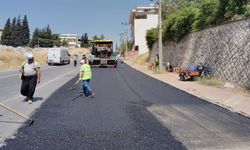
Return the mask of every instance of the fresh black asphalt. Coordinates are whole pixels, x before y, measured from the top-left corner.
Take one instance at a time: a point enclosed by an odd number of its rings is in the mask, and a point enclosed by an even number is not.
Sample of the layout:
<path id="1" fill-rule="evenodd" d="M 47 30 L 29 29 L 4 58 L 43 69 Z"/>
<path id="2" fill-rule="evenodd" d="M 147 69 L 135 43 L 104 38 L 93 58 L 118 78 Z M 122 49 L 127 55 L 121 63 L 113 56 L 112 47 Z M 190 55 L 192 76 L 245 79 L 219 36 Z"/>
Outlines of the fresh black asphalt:
<path id="1" fill-rule="evenodd" d="M 124 149 L 129 150 L 136 149 L 149 150 L 168 149 L 179 150 L 186 149 L 183 143 L 176 138 L 167 127 L 163 126 L 146 108 L 154 104 L 161 105 L 181 104 L 187 107 L 202 106 L 206 106 L 207 110 L 198 109 L 194 109 L 194 112 L 207 114 L 209 115 L 222 113 L 232 117 L 224 122 L 225 124 L 230 123 L 232 119 L 239 121 L 242 126 L 250 125 L 250 120 L 204 101 L 200 99 L 138 72 L 132 69 L 126 65 L 122 65 L 117 68 L 93 68 L 94 77 L 91 82 L 91 86 L 96 94 L 94 98 L 79 97 L 81 86 L 80 84 L 76 90 L 71 91 L 67 89 L 77 80 L 77 76 L 57 91 L 36 111 L 32 117 L 35 121 L 32 126 L 25 125 L 19 129 L 14 139 L 8 139 L 5 144 L 8 144 L 0 149 L 5 150 L 32 150 L 36 149 L 43 150 L 78 150 L 115 149 L 113 150 Z M 229 130 L 234 130 L 243 134 L 249 133 L 249 128 L 245 130 L 240 130 L 235 126 Z M 214 122 L 222 122 L 219 118 L 214 118 Z"/>

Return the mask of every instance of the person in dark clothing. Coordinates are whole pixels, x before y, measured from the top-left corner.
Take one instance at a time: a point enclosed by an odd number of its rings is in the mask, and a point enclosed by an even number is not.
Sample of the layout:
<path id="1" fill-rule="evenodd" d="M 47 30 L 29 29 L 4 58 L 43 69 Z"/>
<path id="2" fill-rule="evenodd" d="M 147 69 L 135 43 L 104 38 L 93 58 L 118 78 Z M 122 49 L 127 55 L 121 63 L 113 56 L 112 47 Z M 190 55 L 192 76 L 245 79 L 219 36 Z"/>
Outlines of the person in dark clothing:
<path id="1" fill-rule="evenodd" d="M 154 57 L 155 65 L 155 71 L 159 69 L 159 54 L 156 54 L 155 59 Z"/>
<path id="2" fill-rule="evenodd" d="M 74 62 L 74 67 L 78 66 L 77 65 L 78 58 L 78 54 L 74 54 L 73 58 Z"/>
<path id="3" fill-rule="evenodd" d="M 34 61 L 34 58 L 32 54 L 28 54 L 28 60 L 24 62 L 21 66 L 20 73 L 21 71 L 21 77 L 22 81 L 21 90 L 20 90 L 22 95 L 26 97 L 24 101 L 28 101 L 29 104 L 31 104 L 33 100 L 33 97 L 37 83 L 39 84 L 40 82 L 40 67 L 38 63 Z"/>
<path id="4" fill-rule="evenodd" d="M 83 59 L 86 63 L 87 62 L 87 58 L 85 54 L 82 55 L 82 61 Z"/>

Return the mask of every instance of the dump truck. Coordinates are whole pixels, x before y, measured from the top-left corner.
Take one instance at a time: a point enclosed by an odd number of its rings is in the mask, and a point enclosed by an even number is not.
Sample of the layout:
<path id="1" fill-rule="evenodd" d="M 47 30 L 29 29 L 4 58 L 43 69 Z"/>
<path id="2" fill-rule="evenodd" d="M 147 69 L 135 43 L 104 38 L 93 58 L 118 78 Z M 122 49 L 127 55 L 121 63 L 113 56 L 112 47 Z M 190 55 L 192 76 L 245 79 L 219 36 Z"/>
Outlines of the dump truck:
<path id="1" fill-rule="evenodd" d="M 111 40 L 92 40 L 91 42 L 92 46 L 91 51 L 92 56 L 93 56 L 91 61 L 89 61 L 90 65 L 94 67 L 102 67 L 100 66 L 107 67 L 117 67 L 117 62 L 115 54 L 114 56 L 113 47 L 113 41 Z"/>

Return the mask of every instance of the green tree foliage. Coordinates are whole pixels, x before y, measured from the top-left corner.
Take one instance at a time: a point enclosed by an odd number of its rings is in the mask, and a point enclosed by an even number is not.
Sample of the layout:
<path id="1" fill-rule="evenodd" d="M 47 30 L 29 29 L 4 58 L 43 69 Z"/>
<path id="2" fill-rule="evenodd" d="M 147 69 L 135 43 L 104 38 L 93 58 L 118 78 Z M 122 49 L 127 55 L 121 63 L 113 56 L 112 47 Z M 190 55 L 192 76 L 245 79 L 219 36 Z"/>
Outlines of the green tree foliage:
<path id="1" fill-rule="evenodd" d="M 36 47 L 34 46 L 41 47 L 52 47 L 54 46 L 54 42 L 51 29 L 50 28 L 48 24 L 47 27 L 46 27 L 42 29 L 36 28 L 33 33 L 31 44 L 32 47 Z"/>
<path id="2" fill-rule="evenodd" d="M 164 40 L 169 40 L 178 41 L 189 32 L 192 30 L 192 26 L 195 20 L 195 17 L 198 11 L 198 9 L 193 7 L 187 7 L 182 9 L 181 9 L 170 15 L 164 22 Z"/>
<path id="3" fill-rule="evenodd" d="M 16 22 L 16 18 L 17 17 L 13 18 L 11 25 L 11 32 L 10 45 L 16 47 L 16 43 L 15 45 L 17 38 L 17 33 Z"/>
<path id="4" fill-rule="evenodd" d="M 0 42 L 4 45 L 17 47 L 18 46 L 27 46 L 29 42 L 29 29 L 28 22 L 26 14 L 24 18 L 21 22 L 21 19 L 20 15 L 17 19 L 15 18 L 12 19 L 12 23 L 10 17 L 7 21 L 5 25 L 2 38 L 2 42 Z"/>
<path id="5" fill-rule="evenodd" d="M 88 35 L 87 33 L 84 33 L 81 38 L 81 47 L 88 47 L 89 42 Z"/>
<path id="6" fill-rule="evenodd" d="M 20 15 L 17 19 L 15 27 L 15 32 L 16 40 L 14 41 L 14 45 L 15 47 L 19 46 L 23 46 L 22 39 L 23 41 L 22 26 Z"/>
<path id="7" fill-rule="evenodd" d="M 25 15 L 22 21 L 22 44 L 23 46 L 27 46 L 29 44 L 30 40 L 30 29 L 29 28 L 27 16 Z"/>
<path id="8" fill-rule="evenodd" d="M 95 40 L 99 40 L 99 39 L 97 35 L 94 35 L 92 39 Z"/>
<path id="9" fill-rule="evenodd" d="M 9 17 L 8 19 L 4 27 L 4 28 L 1 39 L 1 44 L 9 46 L 11 45 L 10 40 L 11 42 L 11 21 Z"/>
<path id="10" fill-rule="evenodd" d="M 69 46 L 68 45 L 68 42 L 65 40 L 63 40 L 61 45 L 65 47 Z"/>
<path id="11" fill-rule="evenodd" d="M 250 16 L 250 5 L 245 5 L 244 7 L 243 5 L 244 11 L 244 15 L 245 17 Z"/>
<path id="12" fill-rule="evenodd" d="M 197 31 L 207 26 L 213 25 L 217 23 L 217 19 L 220 18 L 220 4 L 218 0 L 203 0 L 200 4 L 198 8 L 199 8 L 199 10 L 196 15 L 194 24 L 192 26 L 194 31 Z"/>
<path id="13" fill-rule="evenodd" d="M 32 38 L 30 45 L 33 47 L 38 47 L 39 43 L 39 32 L 40 32 L 39 28 L 36 28 L 33 33 Z"/>
<path id="14" fill-rule="evenodd" d="M 149 30 L 148 30 L 146 34 L 146 38 L 147 44 L 149 49 L 152 50 L 153 46 L 154 43 L 157 42 L 158 38 L 158 28 L 153 28 Z"/>
<path id="15" fill-rule="evenodd" d="M 177 1 L 165 0 L 163 7 L 163 16 L 165 16 L 163 25 L 164 33 L 163 37 L 165 41 L 167 40 L 178 41 L 184 37 L 187 33 L 194 31 L 198 31 L 204 28 L 215 25 L 225 22 L 241 18 L 250 15 L 250 8 L 247 4 L 247 0 L 183 0 Z"/>
<path id="16" fill-rule="evenodd" d="M 61 46 L 61 42 L 59 38 L 59 34 L 52 34 L 53 45 L 59 47 Z"/>
<path id="17" fill-rule="evenodd" d="M 95 40 L 104 40 L 105 38 L 106 37 L 102 34 L 101 33 L 100 37 L 96 35 L 94 35 L 92 39 Z"/>
<path id="18" fill-rule="evenodd" d="M 127 41 L 127 44 L 126 42 L 122 42 L 119 47 L 120 52 L 124 53 L 126 50 L 126 43 L 127 45 L 127 49 L 128 51 L 132 50 L 132 41 Z"/>
<path id="19" fill-rule="evenodd" d="M 102 34 L 101 33 L 100 39 L 103 40 L 105 39 L 105 36 Z"/>

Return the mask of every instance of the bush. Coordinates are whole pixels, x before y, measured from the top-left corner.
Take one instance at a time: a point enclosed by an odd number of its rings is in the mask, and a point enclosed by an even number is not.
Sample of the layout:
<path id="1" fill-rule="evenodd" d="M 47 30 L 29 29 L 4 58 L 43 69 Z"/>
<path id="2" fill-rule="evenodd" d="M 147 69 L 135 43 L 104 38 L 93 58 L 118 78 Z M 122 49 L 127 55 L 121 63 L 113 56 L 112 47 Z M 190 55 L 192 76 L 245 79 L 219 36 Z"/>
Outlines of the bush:
<path id="1" fill-rule="evenodd" d="M 147 44 L 149 49 L 152 50 L 153 46 L 154 43 L 157 42 L 158 38 L 158 29 L 156 28 L 151 28 L 153 29 L 149 29 L 146 34 L 146 38 Z"/>
<path id="2" fill-rule="evenodd" d="M 196 14 L 198 13 L 198 9 L 194 7 L 188 7 L 178 10 L 170 15 L 165 21 L 164 24 L 164 40 L 172 40 L 177 42 L 178 41 L 183 38 L 186 34 L 192 31 L 192 24 L 194 23 Z"/>
<path id="3" fill-rule="evenodd" d="M 250 5 L 246 5 L 242 8 L 244 8 L 244 16 L 246 17 L 250 16 Z"/>
<path id="4" fill-rule="evenodd" d="M 220 4 L 218 0 L 203 0 L 199 6 L 198 5 L 199 10 L 195 17 L 195 20 L 193 25 L 192 26 L 193 30 L 196 31 L 197 31 L 207 26 L 211 25 L 216 24 L 219 14 L 219 8 Z"/>
<path id="5" fill-rule="evenodd" d="M 185 4 L 180 6 L 175 9 L 172 9 L 168 8 L 167 15 L 162 16 L 167 16 L 163 23 L 163 40 L 166 41 L 170 40 L 177 42 L 181 40 L 184 36 L 192 31 L 198 31 L 206 27 L 223 23 L 224 22 L 232 20 L 238 20 L 244 18 L 242 17 L 250 16 L 250 6 L 245 4 L 247 4 L 247 0 L 195 0 L 191 1 L 185 1 Z M 148 31 L 147 36 L 148 47 L 152 50 L 153 43 L 157 41 L 156 35 L 156 31 Z M 174 5 L 169 5 L 168 7 L 173 6 L 171 7 L 175 8 Z M 169 11 L 169 10 L 173 10 L 173 12 Z"/>
<path id="6" fill-rule="evenodd" d="M 226 11 L 224 16 L 227 20 L 231 20 L 231 18 L 232 18 L 236 15 L 244 14 L 244 7 L 242 7 L 246 4 L 246 0 L 229 0 L 229 1 L 227 0 L 228 2 L 226 3 L 226 7 L 225 9 Z M 223 0 L 225 1 L 226 1 L 226 0 Z"/>

